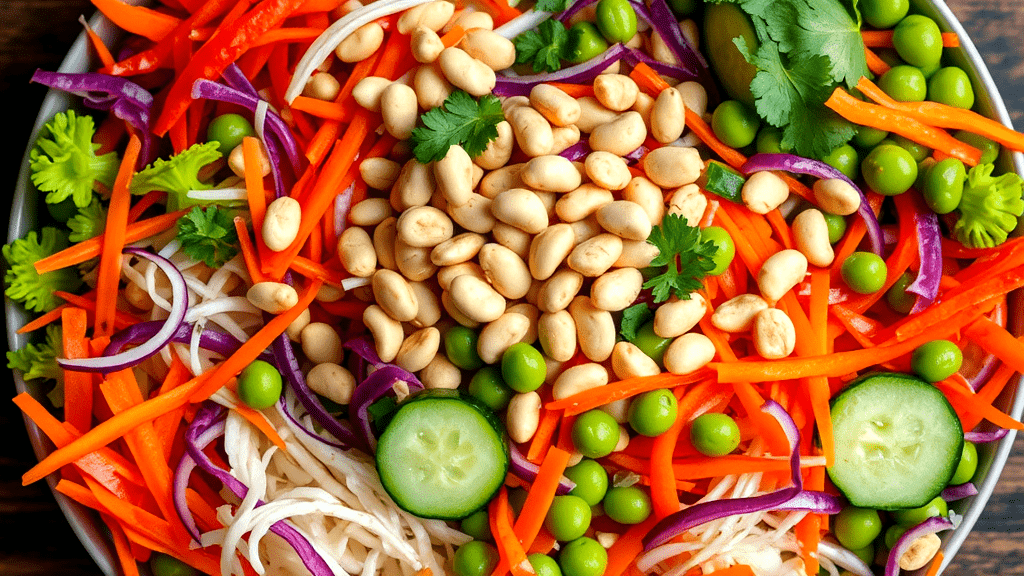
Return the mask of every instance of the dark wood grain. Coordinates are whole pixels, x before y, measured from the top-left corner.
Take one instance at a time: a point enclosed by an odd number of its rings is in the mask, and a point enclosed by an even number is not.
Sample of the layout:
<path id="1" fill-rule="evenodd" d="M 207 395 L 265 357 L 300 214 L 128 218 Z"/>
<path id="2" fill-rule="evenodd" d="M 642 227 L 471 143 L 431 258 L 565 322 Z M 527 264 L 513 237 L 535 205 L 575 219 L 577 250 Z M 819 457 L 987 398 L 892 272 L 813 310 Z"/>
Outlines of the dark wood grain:
<path id="1" fill-rule="evenodd" d="M 13 383 L 8 375 L 0 379 L 0 481 L 0 576 L 100 576 L 100 572 L 66 523 L 44 483 L 21 487 L 20 475 L 35 462 L 20 415 L 6 399 L 14 395 Z M 27 82 L 35 68 L 54 69 L 80 30 L 76 17 L 91 14 L 92 8 L 88 0 L 0 0 L 0 109 L 7 147 L 0 159 L 0 189 L 12 191 L 22 150 L 44 90 Z M 1024 440 L 1020 437 L 993 496 L 976 527 L 946 573 L 952 575 L 1024 576 L 1024 487 Z M 1019 33 L 1024 29 L 1024 2 L 1020 0 L 948 0 L 948 4 L 965 25 L 994 76 L 1017 127 L 1024 125 L 1024 46 Z M 9 193 L 5 193 L 1 211 L 9 213 Z"/>

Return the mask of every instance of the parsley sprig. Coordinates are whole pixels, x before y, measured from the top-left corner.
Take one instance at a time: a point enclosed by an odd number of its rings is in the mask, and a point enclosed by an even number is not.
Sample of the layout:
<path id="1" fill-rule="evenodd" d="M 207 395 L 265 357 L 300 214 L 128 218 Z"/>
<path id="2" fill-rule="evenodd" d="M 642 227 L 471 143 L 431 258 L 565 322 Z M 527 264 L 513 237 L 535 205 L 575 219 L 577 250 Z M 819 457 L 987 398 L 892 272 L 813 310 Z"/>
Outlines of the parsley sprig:
<path id="1" fill-rule="evenodd" d="M 238 237 L 231 217 L 227 210 L 220 209 L 216 206 L 211 206 L 205 209 L 197 206 L 179 219 L 177 237 L 186 255 L 213 268 L 220 267 L 238 253 Z"/>
<path id="2" fill-rule="evenodd" d="M 514 39 L 514 43 L 516 51 L 516 64 L 530 64 L 534 72 L 554 72 L 560 70 L 563 52 L 568 41 L 568 31 L 560 21 L 553 19 L 547 19 L 539 24 L 537 30 L 530 30 L 522 33 Z"/>
<path id="3" fill-rule="evenodd" d="M 664 272 L 650 279 L 642 285 L 644 289 L 651 289 L 656 304 L 666 301 L 673 295 L 680 299 L 686 300 L 690 298 L 690 294 L 702 288 L 702 280 L 715 266 L 713 259 L 719 248 L 712 241 L 702 241 L 699 228 L 689 225 L 684 217 L 671 214 L 665 216 L 661 225 L 654 227 L 646 241 L 659 249 L 659 254 L 651 263 L 651 267 L 658 268 L 664 267 Z"/>
<path id="4" fill-rule="evenodd" d="M 505 119 L 499 99 L 492 95 L 486 95 L 477 100 L 464 91 L 455 89 L 446 99 L 442 106 L 428 111 L 421 116 L 423 126 L 414 128 L 411 137 L 414 147 L 414 153 L 418 161 L 424 164 L 444 158 L 450 146 L 461 145 L 471 157 L 477 156 L 485 150 L 489 142 L 497 138 L 497 125 Z"/>

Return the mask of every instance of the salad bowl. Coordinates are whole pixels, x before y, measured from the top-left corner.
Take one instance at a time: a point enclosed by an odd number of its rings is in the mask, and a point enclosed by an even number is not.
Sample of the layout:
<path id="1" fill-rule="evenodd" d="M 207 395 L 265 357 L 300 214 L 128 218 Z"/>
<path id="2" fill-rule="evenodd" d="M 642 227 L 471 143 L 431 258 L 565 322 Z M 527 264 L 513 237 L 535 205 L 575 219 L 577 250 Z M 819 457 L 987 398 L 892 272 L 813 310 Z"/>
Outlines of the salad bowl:
<path id="1" fill-rule="evenodd" d="M 912 9 L 936 20 L 944 32 L 955 32 L 960 38 L 961 47 L 951 52 L 952 63 L 967 71 L 977 91 L 978 103 L 975 108 L 978 112 L 1010 125 L 1009 115 L 981 56 L 954 15 L 942 0 L 911 0 Z M 961 517 L 959 526 L 943 538 L 944 563 L 940 572 L 948 565 L 981 514 L 995 487 L 1012 448 L 1015 434 L 1011 432 L 1000 441 L 979 448 L 979 471 L 975 481 L 979 494 L 959 502 L 954 509 Z M 111 576 L 119 573 L 115 552 L 107 529 L 94 512 L 71 501 L 58 492 L 53 491 L 58 503 L 72 527 L 102 572 Z M 7 241 L 22 237 L 36 226 L 36 212 L 40 206 L 37 193 L 29 180 L 29 157 L 26 149 L 14 195 Z M 50 91 L 44 100 L 33 128 L 29 148 L 42 127 L 55 113 L 75 106 L 74 97 L 57 91 Z M 59 72 L 84 72 L 94 68 L 84 33 L 74 44 L 60 67 Z M 26 344 L 27 336 L 15 333 L 28 319 L 21 307 L 7 300 L 6 309 L 8 342 L 12 350 Z M 995 405 L 1018 420 L 1024 412 L 1024 394 L 1018 381 L 1000 397 Z M 1008 322 L 1016 335 L 1024 331 L 1024 306 L 1020 301 L 1020 294 L 1014 294 L 1010 302 Z M 36 426 L 27 421 L 28 431 L 36 456 L 41 459 L 54 448 Z M 89 24 L 110 45 L 116 45 L 118 29 L 98 14 Z M 998 161 L 1006 168 L 1024 175 L 1024 155 L 1004 152 Z M 27 391 L 39 397 L 43 394 L 15 373 L 17 392 Z"/>

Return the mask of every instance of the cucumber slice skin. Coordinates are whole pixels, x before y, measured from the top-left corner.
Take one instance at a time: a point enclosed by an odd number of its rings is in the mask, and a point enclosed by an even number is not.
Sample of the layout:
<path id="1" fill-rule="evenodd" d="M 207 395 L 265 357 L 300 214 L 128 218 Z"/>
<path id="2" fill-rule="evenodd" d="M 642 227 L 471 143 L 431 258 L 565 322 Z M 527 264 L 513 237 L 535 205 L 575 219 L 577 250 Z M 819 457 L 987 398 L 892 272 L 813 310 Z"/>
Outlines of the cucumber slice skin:
<path id="1" fill-rule="evenodd" d="M 401 404 L 379 439 L 375 460 L 378 473 L 385 490 L 400 508 L 420 517 L 447 520 L 459 520 L 486 506 L 504 482 L 508 468 L 509 458 L 502 424 L 487 408 L 455 391 L 433 390 L 421 393 Z"/>
<path id="2" fill-rule="evenodd" d="M 957 415 L 941 391 L 930 384 L 910 375 L 897 373 L 875 373 L 861 377 L 833 399 L 831 406 L 836 455 L 835 463 L 827 471 L 832 481 L 854 506 L 884 510 L 896 510 L 923 506 L 941 493 L 956 470 L 963 448 L 963 430 Z"/>

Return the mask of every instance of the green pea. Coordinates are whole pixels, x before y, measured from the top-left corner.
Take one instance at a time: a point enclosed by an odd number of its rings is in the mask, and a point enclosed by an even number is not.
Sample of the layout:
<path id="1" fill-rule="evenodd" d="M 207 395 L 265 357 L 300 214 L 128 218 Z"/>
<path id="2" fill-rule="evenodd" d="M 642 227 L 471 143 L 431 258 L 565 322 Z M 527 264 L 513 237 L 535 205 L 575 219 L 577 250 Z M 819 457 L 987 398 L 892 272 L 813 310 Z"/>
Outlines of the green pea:
<path id="1" fill-rule="evenodd" d="M 211 120 L 207 128 L 207 141 L 215 141 L 219 143 L 218 150 L 225 156 L 238 146 L 246 136 L 255 136 L 255 131 L 251 123 L 243 116 L 233 113 L 219 115 Z"/>
<path id="2" fill-rule="evenodd" d="M 154 553 L 151 557 L 149 561 L 150 568 L 153 576 L 198 576 L 202 573 L 193 567 L 174 557 L 161 553 Z"/>
<path id="3" fill-rule="evenodd" d="M 534 569 L 536 576 L 561 576 L 561 570 L 556 560 L 547 555 L 539 553 L 528 554 L 527 558 Z"/>
<path id="4" fill-rule="evenodd" d="M 822 212 L 828 227 L 829 244 L 834 244 L 840 241 L 845 234 L 847 227 L 847 222 L 845 217 L 827 212 Z"/>
<path id="5" fill-rule="evenodd" d="M 709 412 L 701 415 L 692 421 L 690 432 L 690 440 L 696 450 L 707 456 L 721 456 L 731 453 L 738 447 L 740 440 L 740 434 L 738 426 L 735 420 L 726 414 Z"/>
<path id="6" fill-rule="evenodd" d="M 631 486 L 627 487 L 614 487 L 609 489 L 603 501 L 603 508 L 608 517 L 619 523 L 628 525 L 641 523 L 649 517 L 652 511 L 652 506 L 650 496 L 638 486 Z"/>
<path id="7" fill-rule="evenodd" d="M 895 311 L 902 314 L 908 314 L 912 309 L 916 301 L 916 299 L 914 295 L 906 291 L 907 287 L 913 282 L 914 278 L 910 273 L 904 273 L 895 282 L 886 293 L 886 300 L 890 307 Z"/>
<path id="8" fill-rule="evenodd" d="M 497 368 L 493 366 L 487 366 L 477 371 L 473 376 L 468 387 L 468 393 L 496 412 L 500 411 L 505 409 L 514 393 L 512 389 L 507 386 Z"/>
<path id="9" fill-rule="evenodd" d="M 895 547 L 897 541 L 907 530 L 911 526 L 905 526 L 896 524 L 889 527 L 886 531 L 884 537 L 884 542 L 887 548 L 891 549 Z"/>
<path id="10" fill-rule="evenodd" d="M 964 109 L 969 109 L 973 107 L 975 99 L 973 88 L 970 79 L 965 71 L 958 67 L 942 67 L 928 80 L 928 100 Z"/>
<path id="11" fill-rule="evenodd" d="M 932 150 L 900 135 L 892 134 L 888 139 L 894 144 L 909 152 L 915 163 L 920 163 L 931 156 Z"/>
<path id="12" fill-rule="evenodd" d="M 597 26 L 603 36 L 609 43 L 626 42 L 633 38 L 637 31 L 637 16 L 635 11 L 628 0 L 598 0 L 595 17 Z"/>
<path id="13" fill-rule="evenodd" d="M 909 8 L 909 0 L 862 0 L 859 6 L 860 11 L 864 19 L 873 27 L 881 29 L 887 29 L 894 26 L 907 15 Z"/>
<path id="14" fill-rule="evenodd" d="M 483 362 L 480 358 L 477 351 L 478 333 L 471 329 L 463 326 L 454 326 L 446 332 L 444 339 L 445 350 L 448 358 L 455 366 L 465 370 L 475 370 L 483 366 Z"/>
<path id="15" fill-rule="evenodd" d="M 725 272 L 733 260 L 736 252 L 735 244 L 731 236 L 725 229 L 715 226 L 710 226 L 701 230 L 701 242 L 711 241 L 719 248 L 712 258 L 715 266 L 708 274 L 717 276 Z"/>
<path id="16" fill-rule="evenodd" d="M 862 149 L 871 149 L 883 140 L 888 136 L 888 132 L 874 128 L 865 126 L 857 126 L 856 132 L 852 141 L 854 145 Z"/>
<path id="17" fill-rule="evenodd" d="M 905 102 L 919 102 L 924 100 L 927 94 L 927 82 L 921 70 L 913 66 L 905 65 L 899 65 L 893 67 L 879 78 L 878 86 L 895 100 Z"/>
<path id="18" fill-rule="evenodd" d="M 946 517 L 948 514 L 948 504 L 940 497 L 936 497 L 929 503 L 921 507 L 894 511 L 893 516 L 898 525 L 908 527 L 912 527 L 932 517 Z"/>
<path id="19" fill-rule="evenodd" d="M 599 55 L 608 49 L 608 45 L 595 24 L 588 22 L 577 22 L 568 31 L 568 37 L 563 55 L 568 60 L 573 63 L 581 63 L 589 60 Z"/>
<path id="20" fill-rule="evenodd" d="M 849 549 L 856 549 L 863 548 L 871 544 L 882 531 L 883 524 L 877 510 L 846 505 L 834 518 L 833 531 L 836 537 L 842 545 Z"/>
<path id="21" fill-rule="evenodd" d="M 951 376 L 959 370 L 963 360 L 963 353 L 952 341 L 939 339 L 927 342 L 914 350 L 911 356 L 911 367 L 914 372 L 923 379 L 929 382 L 939 382 Z"/>
<path id="22" fill-rule="evenodd" d="M 697 10 L 701 3 L 701 0 L 668 0 L 668 4 L 674 15 L 681 18 L 690 15 Z"/>
<path id="23" fill-rule="evenodd" d="M 619 440 L 619 426 L 612 416 L 603 411 L 595 409 L 583 413 L 578 416 L 572 427 L 571 435 L 575 449 L 585 456 L 592 458 L 598 458 L 606 456 L 613 451 Z"/>
<path id="24" fill-rule="evenodd" d="M 590 506 L 594 506 L 601 502 L 608 490 L 609 480 L 607 472 L 601 464 L 592 459 L 584 458 L 577 464 L 566 469 L 564 474 L 567 478 L 575 483 L 575 488 L 568 494 L 580 497 Z"/>
<path id="25" fill-rule="evenodd" d="M 487 576 L 492 572 L 499 562 L 499 555 L 496 548 L 490 544 L 476 539 L 463 545 L 456 550 L 453 559 L 453 570 L 456 576 Z"/>
<path id="26" fill-rule="evenodd" d="M 272 364 L 261 360 L 255 360 L 239 374 L 237 382 L 237 392 L 240 399 L 248 406 L 258 411 L 274 405 L 280 398 L 283 388 L 283 382 L 281 374 Z"/>
<path id="27" fill-rule="evenodd" d="M 894 30 L 893 43 L 897 52 L 902 59 L 913 66 L 928 67 L 940 61 L 943 47 L 940 29 L 934 20 L 922 15 L 913 14 L 905 17 L 897 24 Z"/>
<path id="28" fill-rule="evenodd" d="M 844 282 L 855 292 L 862 294 L 872 294 L 882 289 L 885 283 L 887 272 L 887 266 L 882 258 L 871 252 L 854 252 L 842 263 L 840 271 Z"/>
<path id="29" fill-rule="evenodd" d="M 720 104 L 715 110 L 712 117 L 712 128 L 716 136 L 724 143 L 734 148 L 743 148 L 754 142 L 760 125 L 760 119 L 756 112 L 738 100 L 728 100 Z"/>
<path id="30" fill-rule="evenodd" d="M 608 559 L 607 551 L 594 539 L 587 537 L 581 537 L 570 542 L 563 547 L 559 555 L 559 562 L 562 572 L 565 576 L 601 576 L 607 567 Z"/>
<path id="31" fill-rule="evenodd" d="M 523 393 L 534 391 L 543 384 L 546 376 L 546 365 L 540 352 L 529 344 L 521 342 L 513 345 L 506 350 L 501 359 L 501 371 L 503 379 L 509 387 L 518 392 Z"/>
<path id="32" fill-rule="evenodd" d="M 928 66 L 918 67 L 918 68 L 922 73 L 926 80 L 930 80 L 941 68 L 941 61 L 938 61 L 933 64 Z"/>
<path id="33" fill-rule="evenodd" d="M 63 224 L 78 214 L 79 209 L 75 203 L 73 196 L 69 196 L 57 204 L 45 203 L 48 213 L 58 222 Z"/>
<path id="34" fill-rule="evenodd" d="M 782 144 L 782 136 L 780 130 L 765 123 L 758 132 L 755 142 L 755 148 L 758 153 L 787 153 L 791 152 L 791 148 Z"/>
<path id="35" fill-rule="evenodd" d="M 571 541 L 585 534 L 590 525 L 592 515 L 591 508 L 582 498 L 570 495 L 554 496 L 544 521 L 544 525 L 558 541 Z"/>
<path id="36" fill-rule="evenodd" d="M 859 176 L 859 167 L 860 161 L 858 152 L 854 147 L 848 144 L 845 144 L 834 149 L 822 159 L 825 163 L 835 168 L 852 180 L 856 180 Z"/>
<path id="37" fill-rule="evenodd" d="M 953 485 L 963 484 L 971 481 L 978 467 L 978 457 L 977 448 L 974 443 L 965 441 L 960 461 L 949 483 Z"/>
<path id="38" fill-rule="evenodd" d="M 884 195 L 893 196 L 903 193 L 913 185 L 917 177 L 917 165 L 912 156 L 909 152 L 898 146 L 890 144 L 883 144 L 874 148 L 861 163 L 861 172 L 864 179 L 872 190 Z"/>
<path id="39" fill-rule="evenodd" d="M 850 550 L 865 563 L 870 566 L 874 563 L 874 559 L 876 555 L 875 543 L 873 542 L 861 548 Z M 852 574 L 851 572 L 846 574 Z"/>
<path id="40" fill-rule="evenodd" d="M 918 163 L 918 176 L 915 181 L 914 188 L 919 190 L 923 190 L 925 180 L 931 168 L 934 167 L 937 162 L 934 158 L 928 157 Z"/>
<path id="41" fill-rule="evenodd" d="M 494 540 L 490 529 L 488 513 L 486 509 L 482 509 L 473 513 L 461 520 L 460 527 L 461 531 L 470 536 L 476 540 L 487 541 Z"/>
<path id="42" fill-rule="evenodd" d="M 928 172 L 923 183 L 922 192 L 925 202 L 931 210 L 938 214 L 948 214 L 957 208 L 962 196 L 966 179 L 966 170 L 963 162 L 955 158 L 947 158 L 937 162 Z"/>
<path id="43" fill-rule="evenodd" d="M 670 338 L 662 338 L 655 333 L 653 327 L 653 320 L 643 325 L 637 332 L 636 338 L 631 342 L 635 345 L 648 356 L 654 360 L 660 365 L 662 365 L 665 351 L 673 340 Z"/>
<path id="44" fill-rule="evenodd" d="M 664 389 L 644 393 L 631 402 L 628 412 L 628 419 L 633 430 L 642 435 L 652 437 L 662 434 L 672 427 L 678 415 L 678 401 L 672 392 Z"/>
<path id="45" fill-rule="evenodd" d="M 1001 150 L 1001 145 L 983 136 L 962 130 L 954 134 L 955 138 L 978 149 L 982 152 L 979 162 L 983 164 L 995 162 L 998 157 Z"/>

